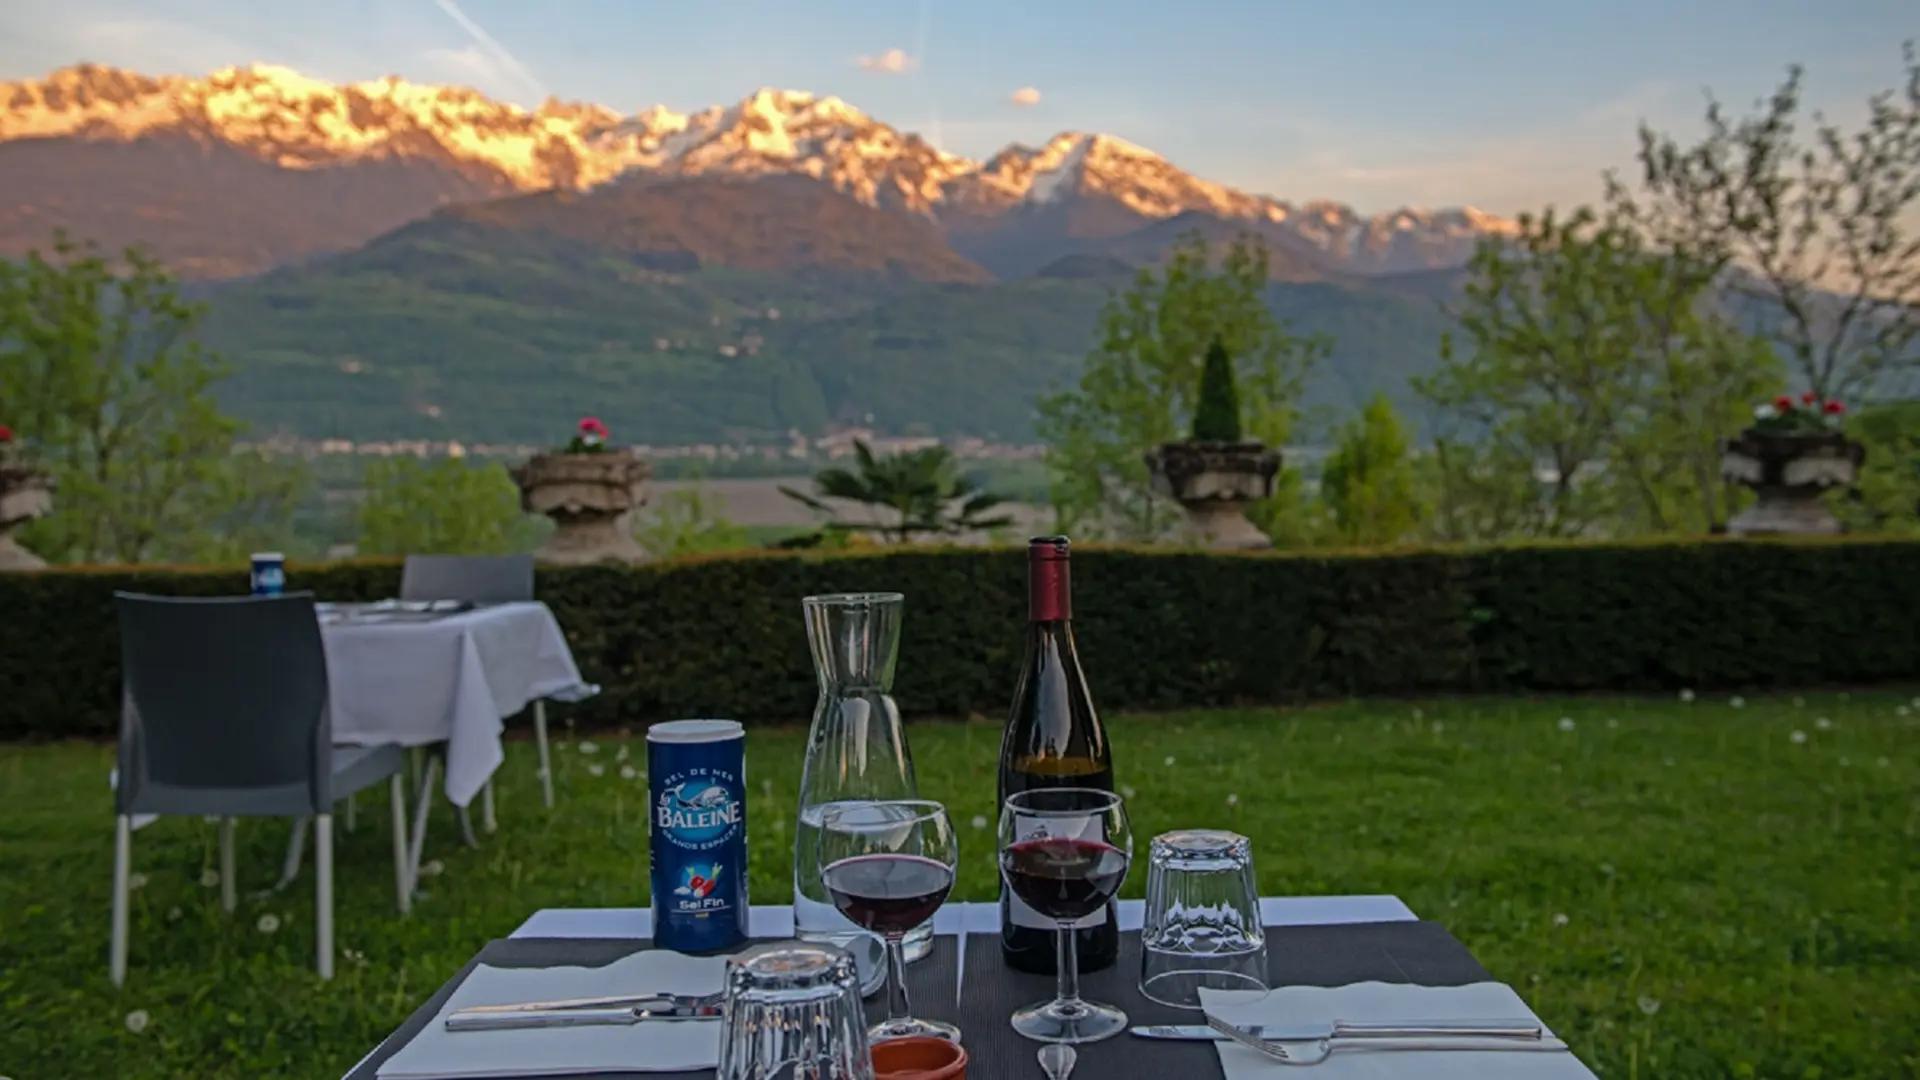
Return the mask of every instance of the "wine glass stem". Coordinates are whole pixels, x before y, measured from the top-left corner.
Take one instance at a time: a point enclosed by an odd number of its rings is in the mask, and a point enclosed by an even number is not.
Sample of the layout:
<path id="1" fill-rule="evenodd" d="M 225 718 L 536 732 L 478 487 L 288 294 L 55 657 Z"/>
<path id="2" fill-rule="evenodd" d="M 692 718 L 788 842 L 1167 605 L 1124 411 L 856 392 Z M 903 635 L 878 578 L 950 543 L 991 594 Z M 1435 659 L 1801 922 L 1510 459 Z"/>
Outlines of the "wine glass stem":
<path id="1" fill-rule="evenodd" d="M 911 1018 L 911 1009 L 906 982 L 906 960 L 904 952 L 904 935 L 886 935 L 885 941 L 888 970 L 888 1025 L 896 1025 Z"/>
<path id="2" fill-rule="evenodd" d="M 1077 1004 L 1079 1000 L 1078 984 L 1076 931 L 1069 925 L 1063 923 L 1057 934 L 1056 964 L 1057 968 L 1057 1004 Z"/>

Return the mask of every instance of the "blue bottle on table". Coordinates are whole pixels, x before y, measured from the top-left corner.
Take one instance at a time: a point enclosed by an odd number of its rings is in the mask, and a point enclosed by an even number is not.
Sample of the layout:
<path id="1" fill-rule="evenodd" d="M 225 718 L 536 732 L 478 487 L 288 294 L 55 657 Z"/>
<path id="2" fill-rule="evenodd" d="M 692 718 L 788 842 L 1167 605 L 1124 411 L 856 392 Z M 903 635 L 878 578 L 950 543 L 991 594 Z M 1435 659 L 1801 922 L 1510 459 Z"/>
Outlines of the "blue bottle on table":
<path id="1" fill-rule="evenodd" d="M 651 725 L 647 733 L 649 792 L 649 844 L 654 946 L 689 954 L 732 949 L 748 937 L 748 900 L 743 726 L 731 720 L 680 720 Z"/>
<path id="2" fill-rule="evenodd" d="M 284 555 L 277 553 L 256 553 L 251 556 L 251 594 L 257 596 L 278 596 L 282 594 L 285 586 Z"/>

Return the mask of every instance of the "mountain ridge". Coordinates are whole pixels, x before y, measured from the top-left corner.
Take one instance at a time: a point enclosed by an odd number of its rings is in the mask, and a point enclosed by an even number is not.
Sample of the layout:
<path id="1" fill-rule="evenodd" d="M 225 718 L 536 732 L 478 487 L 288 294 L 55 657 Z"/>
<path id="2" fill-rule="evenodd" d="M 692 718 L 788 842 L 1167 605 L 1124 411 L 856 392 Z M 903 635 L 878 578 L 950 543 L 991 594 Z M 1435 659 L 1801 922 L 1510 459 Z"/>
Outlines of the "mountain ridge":
<path id="1" fill-rule="evenodd" d="M 1402 209 L 1369 217 L 1331 201 L 1291 202 L 1238 190 L 1186 172 L 1152 151 L 1113 135 L 1068 130 L 1037 146 L 1014 143 L 979 161 L 945 152 L 834 97 L 764 87 L 734 103 L 683 114 L 660 106 L 627 115 L 601 105 L 553 100 L 530 111 L 460 87 L 417 84 L 395 76 L 339 86 L 268 64 L 226 68 L 203 77 L 152 76 L 84 63 L 35 79 L 0 84 L 0 191 L 25 192 L 0 205 L 0 252 L 23 250 L 59 226 L 115 244 L 138 238 L 140 221 L 201 276 L 257 272 L 284 258 L 350 248 L 441 205 L 558 189 L 584 191 L 635 180 L 806 176 L 863 203 L 933 220 L 958 252 L 1003 277 L 1029 273 L 1050 260 L 1028 253 L 1002 259 L 1027 234 L 1054 232 L 1070 242 L 1099 241 L 1192 211 L 1248 225 L 1339 274 L 1394 273 L 1459 265 L 1481 237 L 1511 231 L 1511 223 L 1473 209 Z M 217 193 L 242 157 L 279 173 L 247 176 L 242 201 L 295 214 L 306 205 L 340 205 L 344 188 L 375 191 L 363 221 L 344 208 L 327 230 L 303 230 L 299 221 L 261 224 L 267 238 L 252 251 L 244 238 L 200 245 L 220 252 L 195 252 L 193 232 L 225 228 L 198 200 Z M 52 162 L 84 159 L 97 174 L 119 148 L 184 160 L 191 146 L 210 159 L 205 178 L 186 177 L 144 204 L 108 179 L 63 192 L 34 180 Z M 88 207 L 133 219 L 102 230 L 87 218 Z"/>

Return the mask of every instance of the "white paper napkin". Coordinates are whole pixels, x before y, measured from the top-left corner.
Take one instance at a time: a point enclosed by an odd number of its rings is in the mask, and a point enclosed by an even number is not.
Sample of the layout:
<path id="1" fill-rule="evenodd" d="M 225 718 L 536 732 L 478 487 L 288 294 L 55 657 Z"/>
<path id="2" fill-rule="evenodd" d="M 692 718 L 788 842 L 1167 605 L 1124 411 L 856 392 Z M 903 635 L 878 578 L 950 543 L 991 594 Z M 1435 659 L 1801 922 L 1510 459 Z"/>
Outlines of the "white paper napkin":
<path id="1" fill-rule="evenodd" d="M 447 1032 L 443 1024 L 447 1014 L 460 1007 L 667 991 L 690 995 L 721 990 L 725 960 L 721 957 L 697 957 L 650 949 L 598 968 L 569 967 L 512 969 L 480 965 L 459 985 L 435 1019 L 377 1070 L 380 1080 L 441 1080 L 587 1074 L 612 1071 L 665 1072 L 711 1069 L 718 1065 L 719 1021 L 645 1021 L 625 1026 L 587 1026 L 490 1031 Z"/>
<path id="2" fill-rule="evenodd" d="M 1495 1020 L 1535 1016 L 1509 985 L 1491 982 L 1455 987 L 1433 987 L 1367 982 L 1334 988 L 1282 986 L 1267 994 L 1200 990 L 1205 1012 L 1238 1025 L 1331 1023 L 1336 1020 L 1373 1022 L 1434 1019 Z M 1496 1050 L 1398 1051 L 1339 1050 L 1313 1070 L 1313 1080 L 1592 1080 L 1594 1076 L 1570 1051 Z M 1254 1051 L 1223 1040 L 1216 1043 L 1226 1080 L 1272 1080 L 1278 1074 L 1298 1075 L 1299 1070 L 1268 1059 Z"/>

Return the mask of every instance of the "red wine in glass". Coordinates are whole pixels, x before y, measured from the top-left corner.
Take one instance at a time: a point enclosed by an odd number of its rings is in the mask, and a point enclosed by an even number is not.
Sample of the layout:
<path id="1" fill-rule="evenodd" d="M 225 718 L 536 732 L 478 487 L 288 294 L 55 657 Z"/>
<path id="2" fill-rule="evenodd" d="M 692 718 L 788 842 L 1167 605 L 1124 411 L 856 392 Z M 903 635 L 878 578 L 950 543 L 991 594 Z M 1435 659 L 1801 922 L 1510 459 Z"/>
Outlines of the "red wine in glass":
<path id="1" fill-rule="evenodd" d="M 886 936 L 904 934 L 929 920 L 945 901 L 953 885 L 954 871 L 943 863 L 923 857 L 901 854 L 873 854 L 844 859 L 831 864 L 822 871 L 822 881 L 837 910 L 863 929 Z"/>
<path id="2" fill-rule="evenodd" d="M 1042 838 L 1010 844 L 1002 853 L 1003 874 L 1011 890 L 1028 906 L 1048 917 L 1065 922 L 1080 920 L 1104 906 L 1118 891 L 1128 872 L 1129 857 L 1118 848 L 1096 840 L 1068 838 Z"/>

